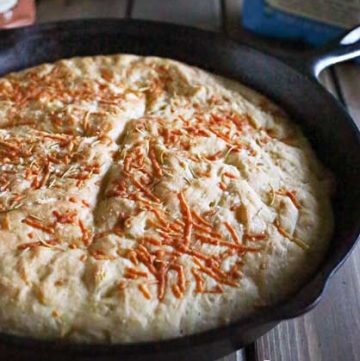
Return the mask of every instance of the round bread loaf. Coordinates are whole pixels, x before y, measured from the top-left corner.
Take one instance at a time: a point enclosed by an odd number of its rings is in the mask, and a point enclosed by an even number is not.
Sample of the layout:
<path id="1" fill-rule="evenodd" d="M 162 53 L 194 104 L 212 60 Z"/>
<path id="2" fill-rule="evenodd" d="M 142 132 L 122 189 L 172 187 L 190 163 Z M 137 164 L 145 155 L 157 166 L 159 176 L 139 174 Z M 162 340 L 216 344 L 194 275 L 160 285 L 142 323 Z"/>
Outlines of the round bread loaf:
<path id="1" fill-rule="evenodd" d="M 325 254 L 333 227 L 331 203 L 332 176 L 320 163 L 298 127 L 289 121 L 285 113 L 262 96 L 240 84 L 172 60 L 128 55 L 76 58 L 39 66 L 0 78 L 0 331 L 42 338 L 65 338 L 80 342 L 130 342 L 166 339 L 202 331 L 226 324 L 283 299 L 296 291 L 318 266 Z"/>

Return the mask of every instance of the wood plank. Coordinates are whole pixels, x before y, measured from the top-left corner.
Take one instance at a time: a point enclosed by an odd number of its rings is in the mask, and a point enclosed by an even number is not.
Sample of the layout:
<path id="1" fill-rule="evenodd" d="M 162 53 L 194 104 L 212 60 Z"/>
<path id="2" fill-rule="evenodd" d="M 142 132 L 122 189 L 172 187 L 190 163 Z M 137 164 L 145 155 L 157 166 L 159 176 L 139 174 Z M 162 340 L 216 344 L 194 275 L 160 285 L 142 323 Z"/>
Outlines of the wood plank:
<path id="1" fill-rule="evenodd" d="M 220 16 L 220 2 L 217 0 L 205 0 L 187 1 L 169 0 L 165 1 L 161 0 L 135 0 L 133 7 L 132 17 L 135 18 L 163 21 L 180 24 L 199 27 L 200 28 L 212 30 L 219 30 L 221 25 Z"/>
<path id="2" fill-rule="evenodd" d="M 243 349 L 224 357 L 217 360 L 215 361 L 244 361 L 246 360 L 245 356 L 245 352 Z"/>
<path id="3" fill-rule="evenodd" d="M 338 65 L 335 70 L 335 74 L 337 75 L 341 89 L 345 104 L 349 110 L 350 113 L 360 129 L 360 66 L 357 64 L 348 63 L 346 64 Z"/>
<path id="4" fill-rule="evenodd" d="M 241 12 L 243 0 L 221 0 L 222 8 L 223 23 L 222 21 L 223 31 L 228 35 L 235 38 L 239 39 L 240 38 L 239 34 L 242 30 L 241 26 Z"/>
<path id="5" fill-rule="evenodd" d="M 337 88 L 336 90 L 335 82 L 332 71 L 329 69 L 323 70 L 320 74 L 319 80 L 324 87 L 332 94 L 336 97 L 338 97 Z"/>
<path id="6" fill-rule="evenodd" d="M 109 0 L 40 0 L 37 5 L 37 21 L 41 23 L 42 22 L 62 20 L 69 19 L 102 17 L 124 17 L 126 12 L 127 1 Z"/>
<path id="7" fill-rule="evenodd" d="M 320 304 L 312 311 L 304 316 L 284 322 L 257 341 L 256 346 L 256 360 L 297 361 L 336 361 L 340 360 L 353 361 L 359 360 L 360 319 L 359 315 L 360 305 L 360 288 L 359 284 L 360 266 L 360 249 L 357 248 L 345 265 L 339 271 L 331 281 Z"/>

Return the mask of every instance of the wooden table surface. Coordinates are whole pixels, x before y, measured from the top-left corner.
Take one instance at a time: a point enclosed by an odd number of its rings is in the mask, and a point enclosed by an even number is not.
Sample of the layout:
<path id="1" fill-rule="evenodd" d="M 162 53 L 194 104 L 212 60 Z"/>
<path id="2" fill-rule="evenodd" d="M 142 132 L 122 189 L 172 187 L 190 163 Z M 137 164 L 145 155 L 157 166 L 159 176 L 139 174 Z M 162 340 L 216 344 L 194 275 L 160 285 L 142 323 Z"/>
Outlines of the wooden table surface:
<path id="1" fill-rule="evenodd" d="M 303 316 L 282 323 L 248 347 L 222 359 L 224 361 L 251 361 L 255 360 L 260 361 L 268 360 L 275 361 L 351 361 L 360 360 L 360 247 L 357 247 L 345 264 L 331 280 L 322 301 L 314 310 Z M 254 39 L 243 31 L 240 24 L 241 0 L 104 0 L 39 0 L 37 19 L 41 22 L 63 19 L 91 17 L 122 17 L 159 20 L 189 25 L 225 33 L 234 39 L 251 41 Z M 360 65 L 344 64 L 324 72 L 321 78 L 325 87 L 345 105 L 360 127 Z"/>

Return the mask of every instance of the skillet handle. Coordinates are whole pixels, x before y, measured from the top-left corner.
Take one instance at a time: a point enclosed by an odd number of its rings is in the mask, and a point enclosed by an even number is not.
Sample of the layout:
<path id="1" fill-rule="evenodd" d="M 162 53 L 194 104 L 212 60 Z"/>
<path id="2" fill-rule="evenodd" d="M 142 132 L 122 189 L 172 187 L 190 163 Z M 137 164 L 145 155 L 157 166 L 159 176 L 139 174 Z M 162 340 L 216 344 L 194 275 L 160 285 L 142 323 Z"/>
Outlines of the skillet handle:
<path id="1" fill-rule="evenodd" d="M 312 51 L 305 55 L 305 66 L 310 73 L 317 78 L 322 70 L 332 65 L 356 58 L 360 56 L 360 25 L 347 32 L 337 39 L 318 49 Z"/>

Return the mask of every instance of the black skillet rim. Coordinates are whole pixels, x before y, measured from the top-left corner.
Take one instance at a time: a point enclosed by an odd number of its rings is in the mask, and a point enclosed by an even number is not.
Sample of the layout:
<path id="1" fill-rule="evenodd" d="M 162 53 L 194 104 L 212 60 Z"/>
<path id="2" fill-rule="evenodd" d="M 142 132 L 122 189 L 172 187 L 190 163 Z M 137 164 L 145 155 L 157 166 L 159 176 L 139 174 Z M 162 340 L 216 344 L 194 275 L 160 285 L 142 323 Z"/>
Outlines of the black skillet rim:
<path id="1" fill-rule="evenodd" d="M 212 341 L 227 338 L 237 330 L 245 330 L 260 327 L 266 324 L 272 324 L 301 315 L 309 311 L 318 304 L 330 279 L 346 260 L 354 249 L 360 232 L 360 219 L 355 230 L 348 243 L 348 247 L 338 254 L 325 262 L 314 276 L 294 295 L 282 303 L 268 307 L 264 310 L 256 313 L 225 326 L 207 331 L 177 338 L 153 342 L 143 342 L 131 344 L 98 344 L 76 343 L 58 340 L 41 340 L 33 338 L 0 333 L 0 342 L 4 342 L 8 345 L 16 347 L 52 351 L 62 351 L 65 355 L 74 354 L 91 355 L 95 356 L 109 354 L 127 355 L 152 353 L 164 349 L 170 349 L 174 350 L 189 346 L 203 345 Z M 312 80 L 318 91 L 338 108 L 343 114 L 343 118 L 346 122 L 348 127 L 355 133 L 360 151 L 360 133 L 350 116 L 342 105 L 318 83 L 308 75 L 301 73 L 293 67 L 273 56 L 259 51 L 245 44 L 238 43 L 220 34 L 191 27 L 161 22 L 140 20 L 108 18 L 104 19 L 69 20 L 41 24 L 18 29 L 0 31 L 0 39 L 4 37 L 3 41 L 0 46 L 0 51 L 8 42 L 21 41 L 36 37 L 44 38 L 52 32 L 71 31 L 91 31 L 91 25 L 103 26 L 102 32 L 113 31 L 119 26 L 157 28 L 157 30 L 179 32 L 183 36 L 193 36 L 200 37 L 207 41 L 222 42 L 225 46 L 235 47 L 240 46 L 263 57 L 268 57 L 295 71 L 302 77 Z M 303 296 L 308 294 L 312 296 Z"/>

